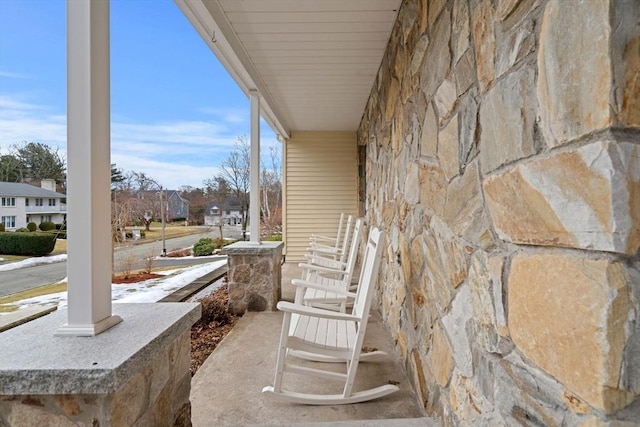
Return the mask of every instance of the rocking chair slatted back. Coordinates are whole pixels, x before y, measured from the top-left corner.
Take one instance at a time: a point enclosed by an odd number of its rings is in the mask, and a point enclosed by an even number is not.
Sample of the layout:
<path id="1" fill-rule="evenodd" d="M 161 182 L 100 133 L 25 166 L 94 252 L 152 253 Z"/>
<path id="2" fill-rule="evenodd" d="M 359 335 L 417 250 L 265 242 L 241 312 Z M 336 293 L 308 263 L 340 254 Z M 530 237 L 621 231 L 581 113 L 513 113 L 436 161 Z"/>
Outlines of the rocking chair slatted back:
<path id="1" fill-rule="evenodd" d="M 379 267 L 381 261 L 384 233 L 373 227 L 368 238 L 359 282 L 351 315 L 283 301 L 278 303 L 278 309 L 284 312 L 283 322 L 276 366 L 274 385 L 263 388 L 263 392 L 293 402 L 317 405 L 347 404 L 361 402 L 385 396 L 398 390 L 398 386 L 387 384 L 363 391 L 353 392 L 356 372 L 359 364 L 374 290 L 377 283 Z M 285 373 L 308 375 L 345 382 L 341 394 L 316 394 L 295 392 L 284 388 Z M 345 364 L 346 373 L 339 373 L 334 370 L 321 367 L 307 366 L 295 362 L 299 357 L 316 362 L 321 365 L 325 362 Z"/>

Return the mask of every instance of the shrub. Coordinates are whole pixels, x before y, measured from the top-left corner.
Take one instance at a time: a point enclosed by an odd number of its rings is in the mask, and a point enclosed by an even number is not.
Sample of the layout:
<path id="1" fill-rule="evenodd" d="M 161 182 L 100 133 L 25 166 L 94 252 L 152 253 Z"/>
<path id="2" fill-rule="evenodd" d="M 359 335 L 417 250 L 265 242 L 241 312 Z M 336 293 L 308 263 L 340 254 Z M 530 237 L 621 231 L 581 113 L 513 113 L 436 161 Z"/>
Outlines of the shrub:
<path id="1" fill-rule="evenodd" d="M 52 230 L 44 232 L 43 233 L 51 234 L 57 238 L 62 239 L 67 239 L 67 230 L 63 229 L 64 230 Z"/>
<path id="2" fill-rule="evenodd" d="M 213 254 L 214 250 L 218 249 L 228 243 L 224 240 L 219 238 L 211 239 L 213 238 L 202 238 L 194 244 L 193 251 L 193 256 L 204 256 Z"/>
<path id="3" fill-rule="evenodd" d="M 23 233 L 30 232 L 31 232 L 28 228 L 22 227 L 15 230 L 15 232 Z"/>
<path id="4" fill-rule="evenodd" d="M 37 225 L 33 222 L 29 222 L 27 225 L 27 229 L 31 232 L 35 232 L 37 229 Z"/>
<path id="5" fill-rule="evenodd" d="M 40 223 L 39 227 L 41 229 L 39 230 L 46 231 L 55 230 L 56 228 L 54 223 L 52 222 L 47 221 Z"/>
<path id="6" fill-rule="evenodd" d="M 4 232 L 5 231 L 5 227 L 4 224 L 0 223 L 0 232 Z"/>
<path id="7" fill-rule="evenodd" d="M 22 233 L 0 232 L 0 254 L 25 255 L 45 255 L 53 251 L 56 242 L 56 238 L 54 234 L 46 233 Z"/>
<path id="8" fill-rule="evenodd" d="M 63 239 L 67 239 L 67 235 L 68 229 L 67 231 L 66 223 L 56 223 L 55 226 L 55 230 L 57 231 L 53 232 L 56 234 L 57 238 Z"/>
<path id="9" fill-rule="evenodd" d="M 212 254 L 215 248 L 214 241 L 210 238 L 202 238 L 194 244 L 193 250 L 194 256 L 204 256 Z"/>

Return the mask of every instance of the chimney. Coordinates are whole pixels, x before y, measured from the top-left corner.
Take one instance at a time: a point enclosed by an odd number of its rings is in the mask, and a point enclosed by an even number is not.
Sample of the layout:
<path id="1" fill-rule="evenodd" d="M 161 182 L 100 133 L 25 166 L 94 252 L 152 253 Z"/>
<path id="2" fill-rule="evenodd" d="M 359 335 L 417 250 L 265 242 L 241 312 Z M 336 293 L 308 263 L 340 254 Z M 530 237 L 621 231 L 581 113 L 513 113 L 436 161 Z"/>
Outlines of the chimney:
<path id="1" fill-rule="evenodd" d="M 52 179 L 42 179 L 41 182 L 41 188 L 44 189 L 56 192 L 56 181 Z"/>

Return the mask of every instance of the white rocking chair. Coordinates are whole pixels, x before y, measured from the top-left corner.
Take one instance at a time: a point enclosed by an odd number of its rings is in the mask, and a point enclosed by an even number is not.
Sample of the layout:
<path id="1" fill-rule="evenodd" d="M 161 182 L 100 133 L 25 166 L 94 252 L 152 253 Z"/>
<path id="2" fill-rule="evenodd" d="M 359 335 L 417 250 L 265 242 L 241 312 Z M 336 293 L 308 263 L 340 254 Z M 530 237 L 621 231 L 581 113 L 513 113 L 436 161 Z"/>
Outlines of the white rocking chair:
<path id="1" fill-rule="evenodd" d="M 340 246 L 342 234 L 344 221 L 345 217 L 345 213 L 341 213 L 339 219 L 337 232 L 335 237 L 320 235 L 312 234 L 310 237 L 310 243 L 314 245 L 314 243 L 327 245 L 336 247 L 336 248 Z"/>
<path id="2" fill-rule="evenodd" d="M 317 235 L 319 234 L 312 234 L 309 238 L 310 243 L 317 243 L 328 244 L 337 247 L 340 245 L 340 239 L 342 231 L 342 225 L 344 222 L 344 212 L 342 212 L 338 221 L 338 232 L 336 233 L 336 237 Z"/>
<path id="3" fill-rule="evenodd" d="M 345 312 L 347 305 L 347 295 L 332 292 L 336 288 L 346 292 L 350 289 L 361 239 L 361 234 L 363 226 L 363 220 L 359 218 L 355 223 L 348 255 L 347 262 L 325 259 L 321 262 L 313 255 L 308 256 L 310 263 L 300 263 L 299 267 L 303 270 L 303 279 L 295 279 L 291 282 L 296 286 L 296 303 L 320 308 L 335 309 Z M 324 285 L 322 289 L 307 286 L 308 283 Z"/>
<path id="4" fill-rule="evenodd" d="M 310 246 L 306 249 L 309 253 L 330 259 L 344 261 L 345 256 L 344 252 L 348 244 L 349 233 L 353 219 L 352 215 L 347 216 L 345 222 L 345 214 L 341 213 L 338 225 L 337 233 L 335 238 L 315 234 L 310 236 Z"/>
<path id="5" fill-rule="evenodd" d="M 377 283 L 378 272 L 382 251 L 383 233 L 374 227 L 369 235 L 357 292 L 353 294 L 346 291 L 339 291 L 346 296 L 351 294 L 355 299 L 351 315 L 282 301 L 278 303 L 278 309 L 284 312 L 284 316 L 278 353 L 274 385 L 263 388 L 263 393 L 270 394 L 287 401 L 305 404 L 322 405 L 348 404 L 362 402 L 385 396 L 398 390 L 397 386 L 389 384 L 362 391 L 354 392 L 353 387 L 362 349 L 374 289 Z M 285 372 L 316 376 L 323 378 L 344 381 L 342 394 L 314 394 L 291 391 L 283 388 L 283 379 Z M 304 366 L 294 363 L 289 350 L 318 355 L 318 359 L 326 357 L 334 361 L 341 360 L 346 366 L 346 373 L 337 372 L 333 370 Z"/>

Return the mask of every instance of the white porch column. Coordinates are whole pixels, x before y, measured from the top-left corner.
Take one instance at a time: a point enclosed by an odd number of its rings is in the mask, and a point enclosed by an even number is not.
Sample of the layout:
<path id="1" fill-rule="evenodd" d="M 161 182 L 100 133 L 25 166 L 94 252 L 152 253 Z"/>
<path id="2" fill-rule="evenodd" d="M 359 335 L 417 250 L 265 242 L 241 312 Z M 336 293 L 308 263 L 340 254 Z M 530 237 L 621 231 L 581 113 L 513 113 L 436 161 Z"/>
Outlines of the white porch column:
<path id="1" fill-rule="evenodd" d="M 109 34 L 109 1 L 67 0 L 67 103 L 68 223 L 73 232 L 68 237 L 68 321 L 56 333 L 60 335 L 94 336 L 122 321 L 120 317 L 112 315 L 111 298 L 112 244 L 110 220 L 110 111 Z"/>
<path id="2" fill-rule="evenodd" d="M 260 97 L 257 90 L 250 90 L 251 114 L 251 141 L 250 164 L 250 240 L 253 243 L 260 243 Z"/>

